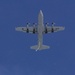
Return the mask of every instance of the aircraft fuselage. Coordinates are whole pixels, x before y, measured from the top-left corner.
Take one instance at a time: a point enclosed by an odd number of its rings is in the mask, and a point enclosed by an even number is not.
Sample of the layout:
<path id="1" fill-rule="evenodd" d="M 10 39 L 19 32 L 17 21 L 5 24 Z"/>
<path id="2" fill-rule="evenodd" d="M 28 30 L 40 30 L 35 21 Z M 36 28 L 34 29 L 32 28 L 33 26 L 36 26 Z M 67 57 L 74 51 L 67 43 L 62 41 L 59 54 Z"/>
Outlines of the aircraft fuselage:
<path id="1" fill-rule="evenodd" d="M 42 46 L 43 42 L 43 32 L 44 28 L 43 19 L 43 14 L 41 10 L 40 11 L 38 17 L 38 45 L 41 46 Z"/>

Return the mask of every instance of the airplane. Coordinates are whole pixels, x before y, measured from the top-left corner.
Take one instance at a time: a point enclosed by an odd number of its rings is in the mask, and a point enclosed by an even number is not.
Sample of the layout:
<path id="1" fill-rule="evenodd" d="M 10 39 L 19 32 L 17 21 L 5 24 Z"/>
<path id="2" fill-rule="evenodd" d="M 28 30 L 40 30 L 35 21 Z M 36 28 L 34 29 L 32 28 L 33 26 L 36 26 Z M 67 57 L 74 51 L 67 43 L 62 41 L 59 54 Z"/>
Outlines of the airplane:
<path id="1" fill-rule="evenodd" d="M 54 26 L 55 24 L 53 21 L 52 26 L 48 26 L 48 24 L 47 22 L 45 27 L 44 24 L 44 19 L 42 10 L 41 9 L 38 15 L 38 26 L 34 26 L 37 24 L 33 23 L 33 24 L 34 25 L 29 27 L 29 23 L 27 23 L 27 27 L 17 27 L 15 28 L 17 32 L 18 31 L 22 31 L 23 32 L 37 34 L 38 36 L 38 44 L 30 47 L 32 48 L 30 49 L 37 50 L 35 51 L 39 50 L 43 50 L 51 48 L 50 47 L 46 45 L 43 45 L 43 34 L 52 33 L 64 30 L 66 28 L 64 27 L 58 26 Z"/>

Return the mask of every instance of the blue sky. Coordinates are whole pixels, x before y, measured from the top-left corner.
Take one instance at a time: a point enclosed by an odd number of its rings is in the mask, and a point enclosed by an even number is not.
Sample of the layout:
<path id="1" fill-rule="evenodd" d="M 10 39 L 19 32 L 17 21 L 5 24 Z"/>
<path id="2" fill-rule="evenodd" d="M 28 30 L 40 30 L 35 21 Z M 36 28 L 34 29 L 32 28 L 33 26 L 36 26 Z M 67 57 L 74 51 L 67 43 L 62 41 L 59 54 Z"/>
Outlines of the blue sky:
<path id="1" fill-rule="evenodd" d="M 75 75 L 75 0 L 11 0 L 13 1 L 7 0 L 0 0 L 0 75 Z M 65 30 L 64 31 L 51 34 L 48 34 L 44 35 L 44 44 L 48 45 L 51 47 L 50 49 L 36 52 L 36 51 L 30 49 L 30 46 L 37 44 L 37 35 L 31 34 L 26 34 L 21 32 L 17 32 L 15 31 L 15 27 L 20 26 L 26 26 L 26 24 L 28 21 L 31 25 L 32 27 L 32 23 L 36 22 L 37 24 L 38 20 L 37 19 L 40 8 L 43 12 L 44 16 L 44 23 L 48 22 L 50 26 L 53 21 L 56 23 L 56 26 L 65 26 Z"/>

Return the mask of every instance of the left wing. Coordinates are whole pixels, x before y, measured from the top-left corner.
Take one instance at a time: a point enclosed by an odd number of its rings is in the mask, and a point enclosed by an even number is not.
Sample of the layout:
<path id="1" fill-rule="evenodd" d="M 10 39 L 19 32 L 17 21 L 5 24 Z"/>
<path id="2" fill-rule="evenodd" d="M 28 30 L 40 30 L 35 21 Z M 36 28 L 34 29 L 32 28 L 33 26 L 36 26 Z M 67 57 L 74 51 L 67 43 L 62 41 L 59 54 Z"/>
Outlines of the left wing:
<path id="1" fill-rule="evenodd" d="M 37 33 L 37 28 L 31 27 L 17 27 L 15 28 L 17 32 L 18 31 L 30 33 Z"/>

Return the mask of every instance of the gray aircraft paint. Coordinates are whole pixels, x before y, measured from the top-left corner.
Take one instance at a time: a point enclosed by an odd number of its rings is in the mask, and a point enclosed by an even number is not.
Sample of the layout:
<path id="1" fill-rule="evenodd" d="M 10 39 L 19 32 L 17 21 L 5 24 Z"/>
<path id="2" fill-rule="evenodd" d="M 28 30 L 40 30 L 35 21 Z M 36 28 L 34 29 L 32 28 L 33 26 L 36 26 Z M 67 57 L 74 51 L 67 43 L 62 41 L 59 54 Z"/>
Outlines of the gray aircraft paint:
<path id="1" fill-rule="evenodd" d="M 43 21 L 44 21 L 44 17 L 42 12 L 41 9 L 38 15 L 38 21 L 37 32 L 36 32 L 38 35 L 38 42 L 37 43 L 39 44 L 32 46 L 31 45 L 31 49 L 33 49 L 37 51 L 38 50 L 48 49 L 49 47 L 50 46 L 43 45 L 43 33 L 45 33 L 45 29 Z M 47 32 L 49 33 L 53 32 L 51 31 L 53 27 L 54 31 L 55 32 L 64 30 L 64 27 L 62 27 L 51 25 L 53 26 L 47 26 Z M 27 32 L 27 28 L 29 31 L 28 33 L 33 33 L 33 28 L 35 27 L 29 27 L 27 24 L 27 27 L 20 27 L 14 28 L 18 31 Z"/>
<path id="2" fill-rule="evenodd" d="M 42 28 L 44 28 L 43 21 L 43 14 L 41 10 L 40 11 L 38 17 L 38 46 L 40 44 L 41 47 L 43 43 L 43 34 L 42 33 L 44 29 Z"/>

